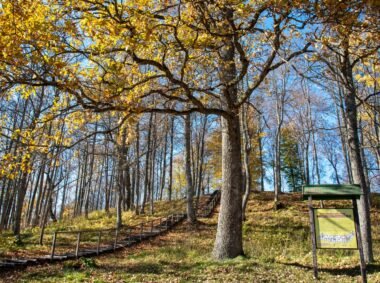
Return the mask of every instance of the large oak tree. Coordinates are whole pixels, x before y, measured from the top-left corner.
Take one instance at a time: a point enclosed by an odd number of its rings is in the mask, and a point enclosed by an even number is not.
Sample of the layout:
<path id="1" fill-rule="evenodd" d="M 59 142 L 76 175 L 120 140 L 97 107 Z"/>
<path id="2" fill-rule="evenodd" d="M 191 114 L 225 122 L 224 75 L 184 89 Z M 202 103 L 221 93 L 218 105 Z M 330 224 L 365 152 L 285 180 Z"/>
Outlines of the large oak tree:
<path id="1" fill-rule="evenodd" d="M 3 1 L 0 24 L 6 23 L 7 27 L 1 30 L 0 48 L 4 50 L 0 55 L 0 89 L 8 90 L 17 85 L 25 85 L 34 87 L 45 86 L 57 88 L 84 108 L 97 112 L 118 111 L 126 115 L 145 113 L 167 113 L 175 115 L 186 115 L 194 112 L 222 116 L 222 163 L 223 181 L 221 203 L 216 239 L 213 254 L 218 259 L 234 257 L 243 254 L 242 235 L 242 178 L 241 137 L 239 121 L 239 112 L 241 107 L 261 84 L 270 72 L 308 50 L 310 44 L 305 42 L 298 31 L 306 27 L 308 16 L 302 12 L 302 1 L 249 1 L 227 0 L 186 1 L 180 0 L 165 1 L 79 0 L 74 2 L 54 0 L 29 1 Z M 240 92 L 238 86 L 245 79 L 249 81 L 248 87 Z"/>

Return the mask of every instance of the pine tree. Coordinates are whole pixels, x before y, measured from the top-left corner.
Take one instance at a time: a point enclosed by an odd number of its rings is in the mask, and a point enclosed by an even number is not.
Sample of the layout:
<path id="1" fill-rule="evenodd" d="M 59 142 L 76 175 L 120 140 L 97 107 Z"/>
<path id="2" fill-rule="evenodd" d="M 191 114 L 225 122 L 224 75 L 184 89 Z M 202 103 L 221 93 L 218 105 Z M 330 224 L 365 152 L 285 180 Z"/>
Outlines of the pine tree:
<path id="1" fill-rule="evenodd" d="M 297 141 L 291 134 L 292 134 L 290 129 L 286 128 L 283 132 L 280 151 L 282 166 L 282 171 L 284 172 L 288 187 L 291 192 L 297 192 L 301 191 L 303 180 L 303 170 L 301 166 L 302 162 L 299 151 L 299 147 Z"/>

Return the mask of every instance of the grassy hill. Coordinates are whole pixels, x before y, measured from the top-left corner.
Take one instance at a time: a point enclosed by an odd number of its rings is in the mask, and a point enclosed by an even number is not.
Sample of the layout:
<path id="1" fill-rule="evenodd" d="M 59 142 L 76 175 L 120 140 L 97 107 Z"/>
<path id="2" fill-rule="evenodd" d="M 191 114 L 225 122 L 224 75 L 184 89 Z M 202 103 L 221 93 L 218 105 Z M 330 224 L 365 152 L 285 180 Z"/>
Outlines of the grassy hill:
<path id="1" fill-rule="evenodd" d="M 16 272 L 10 272 L 1 276 L 5 282 L 206 282 L 313 282 L 312 261 L 307 203 L 300 200 L 300 195 L 282 195 L 281 200 L 284 204 L 284 209 L 273 211 L 273 195 L 269 193 L 254 193 L 249 201 L 247 215 L 247 220 L 244 224 L 244 244 L 246 255 L 235 259 L 219 262 L 211 259 L 211 253 L 217 225 L 217 213 L 211 219 L 202 219 L 197 230 L 191 229 L 184 224 L 180 225 L 173 231 L 141 245 L 115 253 L 105 255 L 90 259 L 83 259 L 56 264 L 36 267 L 30 267 L 25 270 Z M 360 282 L 359 260 L 358 251 L 338 250 L 319 250 L 318 255 L 320 278 L 320 282 Z M 374 251 L 376 263 L 368 267 L 368 282 L 380 282 L 380 196 L 373 196 L 372 220 L 373 228 Z M 326 205 L 347 206 L 347 202 L 330 202 Z"/>
<path id="2" fill-rule="evenodd" d="M 43 255 L 49 253 L 51 243 L 52 239 L 53 231 L 58 230 L 68 231 L 69 230 L 100 229 L 114 228 L 116 221 L 116 214 L 115 209 L 111 209 L 109 215 L 104 211 L 96 211 L 89 213 L 87 220 L 84 216 L 76 217 L 71 217 L 71 211 L 66 212 L 63 219 L 57 222 L 50 222 L 45 229 L 43 246 L 39 245 L 40 231 L 40 227 L 30 228 L 24 229 L 22 233 L 22 243 L 17 243 L 16 240 L 11 231 L 5 231 L 0 236 L 0 257 L 32 257 L 38 255 Z M 137 215 L 130 211 L 128 212 L 123 212 L 122 216 L 124 225 L 135 225 L 141 222 L 149 221 L 156 218 L 163 217 L 172 213 L 179 212 L 184 212 L 186 208 L 184 199 L 176 200 L 170 202 L 166 201 L 157 201 L 154 205 L 154 215 L 149 215 L 149 204 L 145 207 L 146 214 Z M 76 235 L 72 235 L 72 240 L 74 244 Z"/>

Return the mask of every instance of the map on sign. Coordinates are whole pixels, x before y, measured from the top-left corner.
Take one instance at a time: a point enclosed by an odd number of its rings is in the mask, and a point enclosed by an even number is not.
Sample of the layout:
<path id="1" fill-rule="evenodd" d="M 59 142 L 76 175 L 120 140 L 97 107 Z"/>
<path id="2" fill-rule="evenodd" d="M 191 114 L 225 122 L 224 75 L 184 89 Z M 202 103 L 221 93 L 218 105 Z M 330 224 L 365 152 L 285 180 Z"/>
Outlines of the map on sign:
<path id="1" fill-rule="evenodd" d="M 353 209 L 314 209 L 314 215 L 316 236 L 316 240 L 317 248 L 324 249 L 322 248 L 341 249 L 357 249 L 357 244 Z"/>

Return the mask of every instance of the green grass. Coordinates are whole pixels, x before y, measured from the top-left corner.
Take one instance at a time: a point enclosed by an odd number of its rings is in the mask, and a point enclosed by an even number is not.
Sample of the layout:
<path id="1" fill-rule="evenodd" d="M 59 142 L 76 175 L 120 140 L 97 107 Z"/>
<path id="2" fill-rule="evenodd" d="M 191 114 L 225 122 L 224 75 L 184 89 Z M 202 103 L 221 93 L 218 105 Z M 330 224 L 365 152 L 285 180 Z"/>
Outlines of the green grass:
<path id="1" fill-rule="evenodd" d="M 206 282 L 313 282 L 312 261 L 307 204 L 290 196 L 282 196 L 282 200 L 285 204 L 285 208 L 278 211 L 272 211 L 272 195 L 267 193 L 260 193 L 253 196 L 248 205 L 247 220 L 244 224 L 244 248 L 246 255 L 231 260 L 217 261 L 212 259 L 211 254 L 217 223 L 217 215 L 210 219 L 203 219 L 198 230 L 189 229 L 186 225 L 180 225 L 173 231 L 141 245 L 115 253 L 100 256 L 89 262 L 85 260 L 71 261 L 47 266 L 31 267 L 23 271 L 6 273 L 2 278 L 8 282 L 10 277 L 15 282 Z M 360 282 L 359 259 L 357 251 L 338 250 L 318 250 L 318 257 L 320 282 Z M 380 282 L 380 241 L 379 208 L 372 210 L 373 235 L 376 263 L 368 268 L 368 282 Z M 380 201 L 377 196 L 376 202 Z"/>
<path id="2" fill-rule="evenodd" d="M 50 222 L 45 229 L 43 245 L 39 245 L 39 240 L 41 231 L 39 227 L 29 228 L 22 229 L 21 239 L 21 243 L 17 242 L 11 231 L 4 231 L 0 236 L 0 257 L 31 257 L 44 254 L 49 253 L 53 232 L 57 230 L 70 231 L 91 229 L 90 230 L 114 228 L 116 221 L 116 213 L 113 208 L 108 215 L 105 211 L 96 211 L 89 213 L 87 220 L 84 216 L 72 218 L 71 211 L 65 212 L 64 218 L 56 222 Z M 161 201 L 155 202 L 154 210 L 155 210 L 154 216 L 149 214 L 149 204 L 146 205 L 146 214 L 140 215 L 136 215 L 132 212 L 123 212 L 122 216 L 124 225 L 135 225 L 139 223 L 166 216 L 173 213 L 185 211 L 185 200 L 176 200 L 171 202 L 165 201 Z M 71 244 L 73 250 L 76 239 L 76 234 L 62 235 L 61 233 L 59 242 Z M 98 234 L 89 235 L 87 236 L 96 238 Z M 85 242 L 84 238 L 81 242 Z"/>

